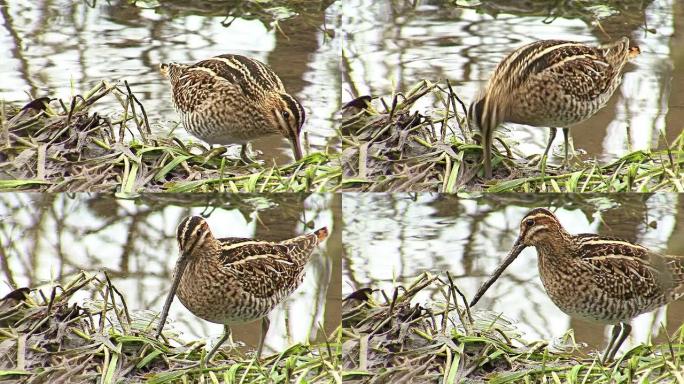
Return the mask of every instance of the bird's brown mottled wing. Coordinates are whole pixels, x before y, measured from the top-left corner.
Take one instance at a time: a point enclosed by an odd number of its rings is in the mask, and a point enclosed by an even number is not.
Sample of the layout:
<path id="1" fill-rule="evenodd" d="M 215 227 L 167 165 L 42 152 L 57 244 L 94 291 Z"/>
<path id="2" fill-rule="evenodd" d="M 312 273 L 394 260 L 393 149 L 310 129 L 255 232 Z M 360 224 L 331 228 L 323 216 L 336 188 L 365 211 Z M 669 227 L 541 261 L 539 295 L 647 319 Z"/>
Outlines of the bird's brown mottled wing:
<path id="1" fill-rule="evenodd" d="M 684 297 L 684 256 L 666 256 L 666 263 L 669 269 L 672 273 L 673 277 L 676 287 L 674 290 L 673 295 L 674 299 Z"/>
<path id="2" fill-rule="evenodd" d="M 676 286 L 676 279 L 666 257 L 655 253 L 642 246 L 613 237 L 607 237 L 590 234 L 577 235 L 582 251 L 582 261 L 591 266 L 593 271 L 591 275 L 597 285 L 603 287 L 604 292 L 609 296 L 623 300 L 630 300 L 636 295 L 646 298 L 654 298 L 668 295 Z"/>
<path id="3" fill-rule="evenodd" d="M 310 234 L 277 243 L 254 240 L 242 241 L 231 244 L 223 244 L 220 258 L 224 272 L 233 275 L 242 285 L 243 290 L 257 297 L 273 297 L 277 291 L 292 291 L 301 283 L 305 265 L 318 242 L 315 234 Z"/>
<path id="4" fill-rule="evenodd" d="M 190 69 L 197 68 L 207 69 L 230 85 L 239 87 L 246 96 L 251 99 L 260 99 L 273 92 L 285 92 L 283 84 L 276 74 L 266 65 L 256 60 L 240 55 L 222 55 L 201 61 L 193 65 Z"/>
<path id="5" fill-rule="evenodd" d="M 577 101 L 590 101 L 595 99 L 607 92 L 615 85 L 613 81 L 615 73 L 619 68 L 614 67 L 598 56 L 594 55 L 580 56 L 567 57 L 563 61 L 551 66 L 544 70 L 544 77 L 545 81 L 555 82 L 563 89 L 565 94 L 570 96 Z"/>

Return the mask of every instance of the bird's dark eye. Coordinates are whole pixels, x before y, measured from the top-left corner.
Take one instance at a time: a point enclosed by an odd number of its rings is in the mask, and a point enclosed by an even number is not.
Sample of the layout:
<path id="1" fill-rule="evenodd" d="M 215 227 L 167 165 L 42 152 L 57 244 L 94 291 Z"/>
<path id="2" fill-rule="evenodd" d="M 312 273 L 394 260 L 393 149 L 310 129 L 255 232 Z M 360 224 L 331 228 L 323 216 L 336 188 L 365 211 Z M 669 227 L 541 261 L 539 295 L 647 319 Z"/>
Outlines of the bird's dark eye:
<path id="1" fill-rule="evenodd" d="M 290 113 L 287 111 L 283 111 L 282 116 L 283 114 L 283 117 L 287 119 L 288 118 L 290 117 Z"/>
<path id="2" fill-rule="evenodd" d="M 525 222 L 525 223 L 527 226 L 531 226 L 534 225 L 534 220 L 532 219 L 527 219 Z"/>

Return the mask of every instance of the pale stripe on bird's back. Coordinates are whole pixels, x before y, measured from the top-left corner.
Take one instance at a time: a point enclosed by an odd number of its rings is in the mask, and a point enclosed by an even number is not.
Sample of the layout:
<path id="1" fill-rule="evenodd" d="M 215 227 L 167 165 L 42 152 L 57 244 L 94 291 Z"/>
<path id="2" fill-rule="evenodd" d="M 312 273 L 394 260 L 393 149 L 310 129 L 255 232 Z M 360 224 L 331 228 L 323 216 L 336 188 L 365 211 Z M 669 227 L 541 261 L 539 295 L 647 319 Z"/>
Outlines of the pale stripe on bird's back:
<path id="1" fill-rule="evenodd" d="M 214 75 L 224 79 L 230 83 L 239 86 L 245 93 L 254 98 L 261 98 L 272 92 L 284 92 L 284 86 L 278 77 L 269 69 L 261 63 L 238 56 L 217 56 L 197 63 L 191 68 L 210 68 L 214 71 Z"/>
<path id="2" fill-rule="evenodd" d="M 637 244 L 631 243 L 626 241 L 614 240 L 609 240 L 598 238 L 597 239 L 585 240 L 580 240 L 580 243 L 584 245 L 614 245 L 623 246 L 636 249 L 643 251 L 647 250 L 646 248 Z"/>
<path id="3" fill-rule="evenodd" d="M 510 87 L 514 87 L 519 85 L 525 81 L 531 74 L 537 73 L 543 70 L 547 67 L 541 59 L 546 57 L 548 60 L 550 54 L 566 47 L 579 46 L 583 46 L 575 42 L 553 41 L 555 44 L 549 46 L 541 51 L 534 51 L 538 48 L 539 42 L 528 44 L 527 48 L 521 49 L 519 53 L 504 59 L 505 61 L 500 64 L 501 69 L 497 71 L 493 77 L 504 79 L 510 83 Z"/>
<path id="4" fill-rule="evenodd" d="M 247 246 L 272 246 L 276 244 L 272 242 L 258 241 L 244 241 L 246 242 L 241 242 L 233 244 L 222 245 L 221 250 L 224 251 L 228 251 Z"/>
<path id="5" fill-rule="evenodd" d="M 280 263 L 289 266 L 295 264 L 282 257 L 284 255 L 275 254 L 260 254 L 258 255 L 245 257 L 245 258 L 229 263 L 233 266 L 241 264 L 246 264 L 252 261 L 256 261 L 266 259 L 271 262 Z"/>

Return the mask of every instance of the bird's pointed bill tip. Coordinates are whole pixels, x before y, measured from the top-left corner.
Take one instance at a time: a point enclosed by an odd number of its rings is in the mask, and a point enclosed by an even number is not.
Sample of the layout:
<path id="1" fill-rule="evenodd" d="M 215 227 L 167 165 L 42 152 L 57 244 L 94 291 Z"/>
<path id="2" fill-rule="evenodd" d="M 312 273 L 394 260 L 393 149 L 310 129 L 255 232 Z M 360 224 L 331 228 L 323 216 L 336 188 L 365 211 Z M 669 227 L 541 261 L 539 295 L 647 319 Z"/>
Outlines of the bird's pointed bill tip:
<path id="1" fill-rule="evenodd" d="M 291 144 L 295 161 L 300 161 L 303 156 L 303 152 L 301 148 L 301 143 L 299 138 L 298 135 L 294 135 L 294 136 L 290 138 L 290 144 Z"/>

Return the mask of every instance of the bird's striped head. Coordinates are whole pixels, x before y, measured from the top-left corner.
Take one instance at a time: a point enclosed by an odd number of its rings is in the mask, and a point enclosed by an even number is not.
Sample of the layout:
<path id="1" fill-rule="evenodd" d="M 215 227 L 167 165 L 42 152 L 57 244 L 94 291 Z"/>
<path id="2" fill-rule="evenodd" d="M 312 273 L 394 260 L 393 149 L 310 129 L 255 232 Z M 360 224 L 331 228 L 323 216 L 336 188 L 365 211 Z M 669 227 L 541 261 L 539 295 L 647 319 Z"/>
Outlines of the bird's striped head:
<path id="1" fill-rule="evenodd" d="M 522 220 L 520 226 L 520 233 L 509 254 L 497 268 L 490 277 L 480 288 L 471 301 L 470 306 L 475 305 L 479 300 L 504 271 L 518 256 L 528 246 L 542 247 L 553 246 L 559 242 L 558 235 L 565 236 L 566 233 L 552 212 L 543 208 L 536 208 L 529 212 Z"/>
<path id="2" fill-rule="evenodd" d="M 559 240 L 559 235 L 565 234 L 565 231 L 556 217 L 551 211 L 543 208 L 537 208 L 530 211 L 521 221 L 520 226 L 520 230 L 517 243 L 527 246 L 536 246 Z"/>
<path id="3" fill-rule="evenodd" d="M 290 141 L 293 149 L 295 160 L 301 159 L 302 155 L 300 140 L 301 130 L 305 120 L 305 113 L 304 109 L 296 99 L 287 93 L 278 93 L 277 99 L 271 111 L 271 113 L 275 120 L 279 132 Z"/>
<path id="4" fill-rule="evenodd" d="M 536 208 L 529 212 L 522 220 L 520 226 L 520 233 L 510 252 L 502 262 L 495 270 L 487 281 L 483 284 L 470 302 L 470 306 L 474 306 L 511 263 L 515 260 L 526 247 L 531 246 L 545 245 L 553 236 L 559 230 L 564 231 L 555 216 L 549 210 L 542 208 Z"/>
<path id="5" fill-rule="evenodd" d="M 196 252 L 205 250 L 213 244 L 216 240 L 211 231 L 207 222 L 201 216 L 190 216 L 181 221 L 177 229 L 177 239 L 180 253 L 182 257 L 192 257 L 198 253 Z"/>
<path id="6" fill-rule="evenodd" d="M 182 71 L 189 66 L 173 62 L 168 63 L 161 63 L 159 68 L 160 72 L 164 78 L 169 78 L 173 84 L 180 76 Z"/>

